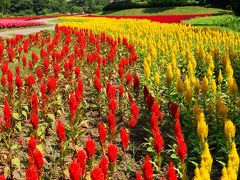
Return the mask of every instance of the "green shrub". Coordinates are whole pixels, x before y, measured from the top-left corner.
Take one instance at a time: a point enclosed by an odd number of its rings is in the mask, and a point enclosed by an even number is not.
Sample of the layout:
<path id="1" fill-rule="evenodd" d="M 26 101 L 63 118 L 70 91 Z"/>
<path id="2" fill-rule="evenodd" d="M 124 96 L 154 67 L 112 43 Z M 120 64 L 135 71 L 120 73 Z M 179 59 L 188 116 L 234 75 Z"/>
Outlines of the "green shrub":
<path id="1" fill-rule="evenodd" d="M 235 14 L 235 15 L 240 16 L 240 0 L 232 0 L 232 8 Z"/>
<path id="2" fill-rule="evenodd" d="M 134 2 L 130 1 L 116 2 L 110 3 L 103 8 L 103 11 L 116 10 L 130 9 L 135 8 L 149 8 L 156 7 L 173 6 L 184 6 L 191 5 L 195 5 L 199 4 L 195 1 L 185 0 L 155 0 L 153 1 Z"/>

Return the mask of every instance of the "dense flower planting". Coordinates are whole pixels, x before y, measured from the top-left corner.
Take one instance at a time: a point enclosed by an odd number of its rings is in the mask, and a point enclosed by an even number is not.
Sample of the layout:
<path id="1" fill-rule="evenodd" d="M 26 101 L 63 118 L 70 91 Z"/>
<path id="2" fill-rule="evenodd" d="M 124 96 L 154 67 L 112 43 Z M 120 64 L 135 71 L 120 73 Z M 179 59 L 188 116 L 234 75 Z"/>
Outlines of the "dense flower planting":
<path id="1" fill-rule="evenodd" d="M 210 14 L 192 14 L 194 15 L 188 14 L 190 15 L 171 15 L 155 16 L 100 16 L 102 17 L 118 19 L 144 19 L 156 22 L 165 23 L 180 23 L 181 21 L 197 17 L 203 17 L 212 15 Z M 100 17 L 98 16 L 88 15 L 88 17 Z"/>
<path id="2" fill-rule="evenodd" d="M 42 25 L 45 23 L 41 22 L 27 21 L 26 20 L 18 19 L 0 19 L 0 29 L 9 28 L 21 27 L 36 26 Z"/>
<path id="3" fill-rule="evenodd" d="M 84 179 L 100 180 L 105 179 L 135 179 L 139 180 L 164 179 L 170 180 L 179 179 L 237 179 L 239 167 L 239 157 L 237 148 L 240 142 L 237 132 L 239 125 L 240 103 L 238 85 L 238 72 L 240 52 L 240 36 L 231 32 L 199 28 L 178 24 L 161 24 L 147 20 L 75 17 L 64 17 L 62 25 L 57 25 L 53 34 L 39 33 L 27 36 L 18 35 L 13 38 L 0 41 L 1 81 L 1 104 L 2 110 L 0 131 L 1 135 L 1 165 L 0 172 L 2 179 L 71 179 L 75 180 Z"/>

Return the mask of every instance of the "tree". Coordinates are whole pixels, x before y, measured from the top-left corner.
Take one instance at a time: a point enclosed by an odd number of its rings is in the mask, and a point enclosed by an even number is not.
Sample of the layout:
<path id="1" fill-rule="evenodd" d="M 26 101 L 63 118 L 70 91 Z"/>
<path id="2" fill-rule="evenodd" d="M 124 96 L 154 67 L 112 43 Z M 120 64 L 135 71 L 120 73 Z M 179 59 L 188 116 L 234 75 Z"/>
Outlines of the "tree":
<path id="1" fill-rule="evenodd" d="M 232 8 L 235 14 L 235 15 L 240 16 L 240 0 L 232 0 Z"/>
<path id="2" fill-rule="evenodd" d="M 32 8 L 33 10 L 33 1 L 31 0 L 11 0 L 11 6 L 10 11 L 14 13 L 17 13 L 29 11 L 29 12 L 31 11 L 30 15 L 32 12 L 33 14 Z"/>
<path id="3" fill-rule="evenodd" d="M 11 5 L 11 1 L 9 0 L 0 0 L 0 4 L 1 4 L 0 8 L 0 12 L 5 13 L 7 13 L 9 10 Z"/>

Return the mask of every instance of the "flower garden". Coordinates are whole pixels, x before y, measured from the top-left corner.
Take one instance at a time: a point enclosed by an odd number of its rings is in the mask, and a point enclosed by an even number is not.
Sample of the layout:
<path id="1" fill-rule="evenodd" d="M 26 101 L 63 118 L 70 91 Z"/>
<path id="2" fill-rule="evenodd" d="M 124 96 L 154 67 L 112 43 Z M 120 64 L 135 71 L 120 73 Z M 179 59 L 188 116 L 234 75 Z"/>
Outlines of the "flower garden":
<path id="1" fill-rule="evenodd" d="M 29 180 L 46 179 L 69 179 L 73 180 L 86 179 L 98 180 L 113 179 L 133 179 L 140 180 L 165 179 L 170 180 L 183 179 L 206 180 L 210 179 L 237 180 L 239 167 L 239 142 L 240 96 L 239 92 L 240 82 L 240 38 L 239 33 L 214 29 L 194 27 L 179 23 L 160 23 L 154 19 L 139 18 L 87 17 L 70 17 L 58 17 L 61 23 L 55 26 L 55 32 L 41 32 L 27 36 L 17 35 L 12 38 L 0 41 L 1 81 L 1 94 L 0 143 L 1 147 L 0 162 L 1 179 L 25 179 Z"/>

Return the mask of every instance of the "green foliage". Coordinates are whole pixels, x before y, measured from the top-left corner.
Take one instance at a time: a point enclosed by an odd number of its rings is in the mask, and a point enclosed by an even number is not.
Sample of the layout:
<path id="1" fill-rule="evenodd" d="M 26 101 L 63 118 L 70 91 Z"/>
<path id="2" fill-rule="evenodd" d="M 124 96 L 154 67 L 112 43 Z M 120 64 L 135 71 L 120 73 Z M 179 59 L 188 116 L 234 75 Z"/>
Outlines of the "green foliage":
<path id="1" fill-rule="evenodd" d="M 232 8 L 234 12 L 237 16 L 240 16 L 240 1 L 238 0 L 232 0 Z"/>
<path id="2" fill-rule="evenodd" d="M 198 4 L 194 1 L 184 0 L 152 0 L 150 1 L 130 1 L 116 2 L 110 3 L 103 8 L 104 11 L 113 10 L 121 10 L 125 9 L 140 8 L 148 8 L 155 7 L 172 6 L 181 6 L 190 5 L 194 5 Z"/>
<path id="3" fill-rule="evenodd" d="M 7 13 L 11 5 L 11 0 L 0 0 L 0 12 L 5 13 Z"/>

